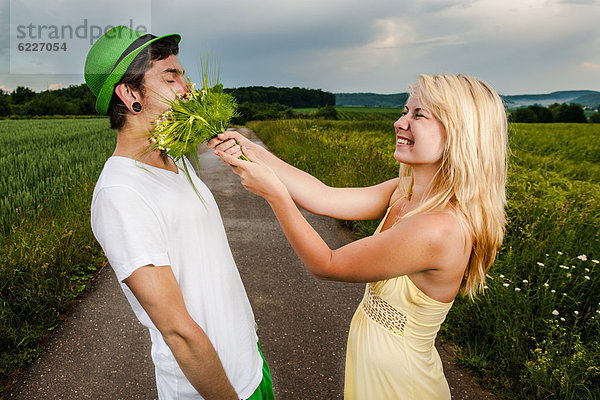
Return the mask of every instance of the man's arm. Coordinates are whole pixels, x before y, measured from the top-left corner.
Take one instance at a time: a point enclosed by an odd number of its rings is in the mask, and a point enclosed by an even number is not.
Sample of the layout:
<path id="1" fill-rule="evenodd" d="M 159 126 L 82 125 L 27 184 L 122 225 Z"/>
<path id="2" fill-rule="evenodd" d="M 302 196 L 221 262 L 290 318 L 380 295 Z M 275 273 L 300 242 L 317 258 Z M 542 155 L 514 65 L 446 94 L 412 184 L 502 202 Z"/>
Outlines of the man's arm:
<path id="1" fill-rule="evenodd" d="M 206 399 L 239 399 L 234 389 L 226 375 L 220 360 L 211 342 L 203 330 L 191 317 L 187 311 L 181 292 L 170 266 L 154 266 L 150 265 L 137 269 L 124 281 L 129 287 L 162 335 L 186 377 L 198 392 Z"/>

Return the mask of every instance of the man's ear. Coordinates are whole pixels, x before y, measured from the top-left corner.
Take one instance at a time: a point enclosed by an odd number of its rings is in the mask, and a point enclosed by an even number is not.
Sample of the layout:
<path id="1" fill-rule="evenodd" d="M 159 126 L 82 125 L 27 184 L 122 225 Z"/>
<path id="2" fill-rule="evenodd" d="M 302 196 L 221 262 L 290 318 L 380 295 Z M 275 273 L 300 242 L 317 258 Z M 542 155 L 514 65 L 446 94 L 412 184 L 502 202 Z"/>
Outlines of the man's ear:
<path id="1" fill-rule="evenodd" d="M 135 102 L 139 102 L 141 98 L 141 94 L 137 91 L 132 90 L 126 83 L 120 83 L 115 88 L 115 92 L 127 108 L 133 113 L 135 113 L 131 105 Z"/>

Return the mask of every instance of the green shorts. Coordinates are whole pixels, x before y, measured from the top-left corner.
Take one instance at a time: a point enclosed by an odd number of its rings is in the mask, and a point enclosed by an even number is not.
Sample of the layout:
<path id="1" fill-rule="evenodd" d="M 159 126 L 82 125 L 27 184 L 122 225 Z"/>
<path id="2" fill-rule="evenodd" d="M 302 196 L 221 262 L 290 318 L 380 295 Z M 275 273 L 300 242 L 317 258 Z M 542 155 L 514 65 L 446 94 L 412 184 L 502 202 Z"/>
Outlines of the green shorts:
<path id="1" fill-rule="evenodd" d="M 269 368 L 260 347 L 260 343 L 258 343 L 258 349 L 261 356 L 263 360 L 263 366 L 262 370 L 263 372 L 263 376 L 262 380 L 259 385 L 255 391 L 247 400 L 274 400 L 274 396 L 273 389 L 272 380 Z"/>

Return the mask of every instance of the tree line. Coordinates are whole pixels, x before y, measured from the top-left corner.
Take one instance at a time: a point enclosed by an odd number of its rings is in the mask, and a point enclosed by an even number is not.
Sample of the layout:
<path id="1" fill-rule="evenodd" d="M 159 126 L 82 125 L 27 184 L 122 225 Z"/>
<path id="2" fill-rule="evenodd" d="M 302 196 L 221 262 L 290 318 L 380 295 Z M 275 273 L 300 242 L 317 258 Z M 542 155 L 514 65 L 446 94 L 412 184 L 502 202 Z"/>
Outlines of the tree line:
<path id="1" fill-rule="evenodd" d="M 585 123 L 589 120 L 585 115 L 583 107 L 579 104 L 573 103 L 569 104 L 563 103 L 554 103 L 547 107 L 548 108 L 538 105 L 534 105 L 518 108 L 510 113 L 510 119 L 512 122 L 535 123 L 549 123 L 556 122 Z M 589 122 L 600 123 L 600 111 L 590 115 Z"/>
<path id="2" fill-rule="evenodd" d="M 262 104 L 271 104 L 275 103 L 294 108 L 306 108 L 321 107 L 336 104 L 336 96 L 332 93 L 323 91 L 320 89 L 306 89 L 297 87 L 289 88 L 280 88 L 271 86 L 267 87 L 257 86 L 243 87 L 233 89 L 224 89 L 224 92 L 232 94 L 240 104 L 245 103 Z"/>
<path id="3" fill-rule="evenodd" d="M 19 86 L 11 92 L 0 90 L 0 117 L 20 117 L 66 115 L 95 115 L 95 98 L 86 84 L 70 86 L 62 89 L 42 91 L 38 93 L 24 86 Z M 255 119 L 267 119 L 289 117 L 293 115 L 292 108 L 307 108 L 322 107 L 328 105 L 335 105 L 335 94 L 317 89 L 264 87 L 253 86 L 224 90 L 235 97 L 239 105 L 240 118 L 244 120 Z"/>
<path id="4" fill-rule="evenodd" d="M 234 89 L 224 89 L 224 92 L 229 93 L 235 97 L 238 103 L 238 116 L 232 120 L 232 124 L 245 124 L 246 121 L 255 120 L 289 119 L 292 118 L 304 117 L 307 115 L 300 115 L 293 110 L 293 108 L 316 108 L 333 107 L 336 101 L 335 94 L 318 89 L 286 88 L 251 86 L 253 87 L 242 87 Z"/>
<path id="5" fill-rule="evenodd" d="M 239 106 L 239 115 L 232 123 L 242 124 L 249 120 L 262 120 L 299 117 L 298 113 L 294 112 L 292 108 L 320 108 L 319 112 L 313 116 L 336 120 L 337 114 L 333 107 L 336 103 L 336 96 L 332 93 L 316 89 L 251 86 L 223 90 L 235 97 Z M 85 83 L 57 90 L 37 92 L 23 86 L 19 86 L 11 92 L 0 90 L 0 117 L 25 118 L 37 116 L 96 116 L 94 96 Z M 510 121 L 531 123 L 570 122 L 580 123 L 588 122 L 582 106 L 578 104 L 555 103 L 547 107 L 536 105 L 514 109 L 509 115 Z M 600 123 L 600 111 L 589 116 L 589 122 Z"/>
<path id="6" fill-rule="evenodd" d="M 29 88 L 23 86 L 19 86 L 10 93 L 5 91 L 0 90 L 0 116 L 9 117 L 47 116 L 58 115 L 92 115 L 96 114 L 95 107 L 95 97 L 86 85 L 84 84 L 77 86 L 71 86 L 67 88 L 49 91 L 35 92 Z"/>

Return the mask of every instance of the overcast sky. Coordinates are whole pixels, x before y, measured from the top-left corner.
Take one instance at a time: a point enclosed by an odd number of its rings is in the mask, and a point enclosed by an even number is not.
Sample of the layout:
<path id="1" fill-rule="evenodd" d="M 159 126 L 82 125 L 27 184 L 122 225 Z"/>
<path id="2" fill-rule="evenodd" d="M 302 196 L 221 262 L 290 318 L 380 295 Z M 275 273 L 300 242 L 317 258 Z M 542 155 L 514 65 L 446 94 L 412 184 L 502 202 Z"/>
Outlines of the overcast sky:
<path id="1" fill-rule="evenodd" d="M 553 91 L 583 89 L 600 90 L 600 0 L 411 0 L 270 0 L 254 1 L 232 0 L 191 1 L 181 0 L 111 0 L 91 2 L 80 0 L 0 0 L 0 82 L 0 88 L 11 90 L 21 84 L 37 91 L 83 83 L 83 63 L 90 46 L 91 26 L 103 27 L 119 24 L 147 27 L 153 34 L 181 33 L 180 60 L 193 79 L 197 79 L 200 54 L 208 51 L 220 57 L 221 79 L 226 88 L 252 85 L 317 88 L 333 92 L 360 92 L 393 93 L 404 92 L 420 73 L 464 73 L 478 77 L 489 83 L 501 94 L 549 93 Z M 67 43 L 67 51 L 24 52 L 18 50 L 18 43 L 41 41 L 35 35 L 39 26 L 83 26 L 86 20 L 85 38 L 43 39 L 47 42 Z M 36 27 L 24 37 L 17 27 L 31 25 Z"/>

